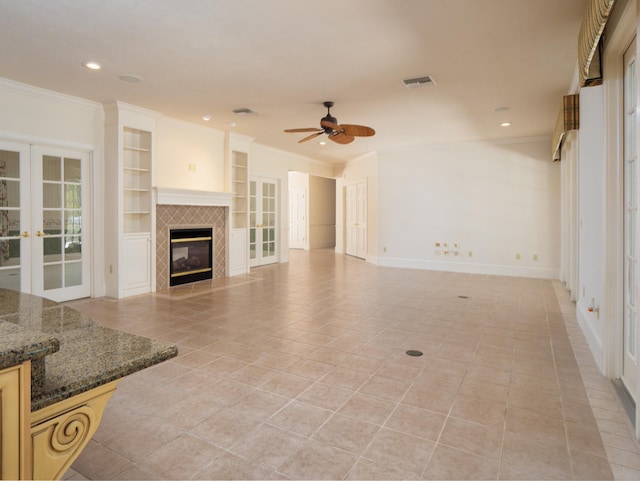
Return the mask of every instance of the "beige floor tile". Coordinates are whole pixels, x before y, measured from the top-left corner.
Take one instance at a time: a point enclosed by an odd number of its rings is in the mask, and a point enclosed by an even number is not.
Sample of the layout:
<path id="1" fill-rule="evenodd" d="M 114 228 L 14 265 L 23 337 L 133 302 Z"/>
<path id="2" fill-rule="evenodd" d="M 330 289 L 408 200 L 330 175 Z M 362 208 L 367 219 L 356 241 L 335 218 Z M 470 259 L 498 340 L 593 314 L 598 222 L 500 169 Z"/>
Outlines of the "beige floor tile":
<path id="1" fill-rule="evenodd" d="M 277 470 L 292 479 L 305 480 L 331 480 L 344 479 L 354 464 L 357 459 L 356 455 L 350 453 L 324 443 L 312 440 L 307 440 L 299 450 L 282 465 Z"/>
<path id="2" fill-rule="evenodd" d="M 238 455 L 273 469 L 278 468 L 300 449 L 305 439 L 304 437 L 288 432 L 282 430 L 270 425 L 263 424 L 254 429 L 232 448 L 231 452 Z"/>
<path id="3" fill-rule="evenodd" d="M 451 408 L 450 416 L 463 420 L 469 421 L 480 424 L 492 426 L 503 427 L 507 409 L 504 403 L 489 402 L 459 397 L 455 399 Z"/>
<path id="4" fill-rule="evenodd" d="M 267 419 L 290 402 L 290 399 L 266 391 L 254 390 L 246 396 L 229 406 L 229 408 L 239 413 L 252 418 L 263 421 Z"/>
<path id="5" fill-rule="evenodd" d="M 205 441 L 188 434 L 183 434 L 168 443 L 151 455 L 140 462 L 141 466 L 150 470 L 167 479 L 189 479 L 195 475 L 203 468 L 224 451 Z M 190 461 L 188 463 L 184 462 L 186 458 Z"/>
<path id="6" fill-rule="evenodd" d="M 403 466 L 404 473 L 410 476 L 419 475 L 423 472 L 433 452 L 435 446 L 434 442 L 413 436 L 390 429 L 383 428 L 376 435 L 364 454 L 365 457 L 378 462 L 383 462 L 396 467 Z"/>
<path id="7" fill-rule="evenodd" d="M 297 399 L 319 407 L 333 411 L 338 410 L 354 393 L 353 391 L 335 387 L 321 383 L 315 383 L 302 393 Z"/>
<path id="8" fill-rule="evenodd" d="M 437 445 L 424 474 L 425 479 L 454 480 L 496 480 L 498 476 L 498 461 L 496 460 L 461 451 L 441 445 Z"/>
<path id="9" fill-rule="evenodd" d="M 338 411 L 340 414 L 378 425 L 383 425 L 395 408 L 395 403 L 391 401 L 381 398 L 361 393 L 354 393 Z"/>
<path id="10" fill-rule="evenodd" d="M 364 383 L 358 390 L 362 393 L 367 394 L 392 401 L 397 402 L 404 396 L 410 385 L 408 381 L 397 380 L 377 375 L 374 375 Z"/>
<path id="11" fill-rule="evenodd" d="M 201 438 L 224 449 L 229 449 L 253 429 L 259 426 L 261 422 L 225 408 L 217 412 L 189 430 L 191 434 Z"/>
<path id="12" fill-rule="evenodd" d="M 499 425 L 491 425 L 481 424 L 449 417 L 446 422 L 438 443 L 461 450 L 496 460 L 500 458 L 502 445 L 503 433 L 503 428 Z"/>
<path id="13" fill-rule="evenodd" d="M 295 433 L 304 436 L 309 437 L 332 415 L 332 412 L 309 404 L 298 401 L 293 401 L 269 418 L 266 422 L 281 429 Z"/>
<path id="14" fill-rule="evenodd" d="M 311 386 L 315 382 L 311 379 L 287 373 L 279 373 L 261 385 L 260 389 L 274 393 L 287 398 L 295 398 Z"/>
<path id="15" fill-rule="evenodd" d="M 557 444 L 546 444 L 525 434 L 517 434 L 506 432 L 504 438 L 501 463 L 508 465 L 516 472 L 526 473 L 523 476 L 548 476 L 557 479 L 571 479 L 570 461 L 566 446 L 561 446 Z"/>
<path id="16" fill-rule="evenodd" d="M 254 480 L 281 479 L 279 476 L 275 475 L 273 469 L 269 468 L 228 452 L 225 452 L 212 461 L 212 462 L 196 474 L 194 479 L 207 480 L 230 480 L 234 479 L 245 480 Z"/>
<path id="17" fill-rule="evenodd" d="M 441 433 L 447 417 L 434 412 L 421 409 L 408 405 L 400 404 L 386 422 L 385 427 L 389 428 L 424 439 L 433 441 L 437 441 Z"/>
<path id="18" fill-rule="evenodd" d="M 94 441 L 90 441 L 87 446 L 73 464 L 72 466 L 75 471 L 88 479 L 109 479 L 133 465 L 131 461 L 124 456 Z"/>
<path id="19" fill-rule="evenodd" d="M 312 439 L 323 442 L 332 446 L 349 452 L 358 455 L 364 452 L 379 430 L 380 426 L 356 419 L 338 414 L 334 414 L 312 437 Z"/>
<path id="20" fill-rule="evenodd" d="M 321 382 L 329 385 L 354 391 L 359 389 L 362 385 L 370 379 L 371 375 L 365 372 L 350 369 L 340 366 L 338 366 L 321 379 Z"/>

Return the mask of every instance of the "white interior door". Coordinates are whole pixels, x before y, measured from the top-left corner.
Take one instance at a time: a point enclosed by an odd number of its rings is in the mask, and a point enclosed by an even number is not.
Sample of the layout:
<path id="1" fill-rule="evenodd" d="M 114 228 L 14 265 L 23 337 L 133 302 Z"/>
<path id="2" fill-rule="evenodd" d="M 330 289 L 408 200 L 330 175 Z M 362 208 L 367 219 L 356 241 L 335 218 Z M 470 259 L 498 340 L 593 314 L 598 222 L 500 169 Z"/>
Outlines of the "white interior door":
<path id="1" fill-rule="evenodd" d="M 30 176 L 30 151 L 28 145 L 8 142 L 0 142 L 0 288 L 31 293 L 31 237 L 30 192 L 29 180 Z"/>
<path id="2" fill-rule="evenodd" d="M 277 231 L 278 227 L 277 206 L 277 181 L 273 179 L 259 178 L 251 178 L 249 185 L 250 194 L 249 199 L 250 206 L 249 213 L 249 253 L 250 267 L 254 267 L 277 262 L 277 250 L 278 244 Z"/>
<path id="3" fill-rule="evenodd" d="M 90 266 L 86 223 L 90 192 L 88 186 L 89 153 L 8 143 L 4 141 L 0 146 L 0 287 L 31 293 L 53 300 L 61 301 L 90 296 Z"/>
<path id="4" fill-rule="evenodd" d="M 345 241 L 346 244 L 345 249 L 346 254 L 361 258 L 365 258 L 367 253 L 367 197 L 366 182 L 359 182 L 345 186 L 345 206 L 346 210 L 345 221 L 345 232 L 346 236 Z"/>
<path id="5" fill-rule="evenodd" d="M 638 178 L 639 172 L 637 154 L 637 123 L 638 107 L 637 103 L 636 60 L 635 52 L 636 44 L 635 38 L 624 55 L 625 72 L 624 77 L 624 224 L 624 303 L 623 330 L 623 359 L 622 380 L 630 395 L 637 401 L 636 395 L 638 372 L 638 297 L 637 293 L 638 283 Z"/>
<path id="6" fill-rule="evenodd" d="M 306 233 L 307 229 L 306 212 L 307 208 L 306 197 L 306 188 L 293 188 L 289 190 L 289 198 L 290 220 L 289 227 L 290 231 L 290 241 L 289 248 L 304 249 L 308 248 Z"/>

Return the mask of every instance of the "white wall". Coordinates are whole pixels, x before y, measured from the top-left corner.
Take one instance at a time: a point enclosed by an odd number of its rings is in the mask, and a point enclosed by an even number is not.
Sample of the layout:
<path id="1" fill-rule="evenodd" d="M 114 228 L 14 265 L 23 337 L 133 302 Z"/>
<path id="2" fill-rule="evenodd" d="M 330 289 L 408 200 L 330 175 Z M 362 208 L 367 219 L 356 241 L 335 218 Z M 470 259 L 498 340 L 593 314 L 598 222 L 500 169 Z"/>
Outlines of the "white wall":
<path id="1" fill-rule="evenodd" d="M 605 267 L 604 238 L 606 233 L 604 213 L 606 165 L 604 151 L 604 90 L 602 86 L 582 88 L 580 92 L 580 128 L 578 132 L 578 150 L 580 154 L 577 171 L 578 205 L 577 219 L 578 239 L 578 258 L 577 317 L 598 364 L 602 368 L 604 324 L 593 312 L 587 312 L 593 301 L 593 307 L 600 305 L 604 296 L 604 271 Z"/>
<path id="2" fill-rule="evenodd" d="M 225 137 L 224 132 L 162 116 L 158 121 L 156 127 L 156 183 L 158 187 L 220 192 L 225 192 Z"/>
<path id="3" fill-rule="evenodd" d="M 550 160 L 550 139 L 535 137 L 501 142 L 495 141 L 433 145 L 379 153 L 378 220 L 378 263 L 382 265 L 504 275 L 517 275 L 540 278 L 557 278 L 559 273 L 560 209 L 560 166 Z"/>

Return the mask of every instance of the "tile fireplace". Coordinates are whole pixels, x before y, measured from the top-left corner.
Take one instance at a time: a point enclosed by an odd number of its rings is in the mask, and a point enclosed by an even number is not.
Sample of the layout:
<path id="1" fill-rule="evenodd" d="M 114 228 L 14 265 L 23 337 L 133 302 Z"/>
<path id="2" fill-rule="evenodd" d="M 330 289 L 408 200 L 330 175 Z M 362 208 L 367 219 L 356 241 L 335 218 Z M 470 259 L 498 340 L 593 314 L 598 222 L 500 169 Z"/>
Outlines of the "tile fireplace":
<path id="1" fill-rule="evenodd" d="M 231 194 L 224 193 L 193 191 L 173 189 L 157 189 L 156 218 L 156 290 L 170 289 L 171 272 L 170 235 L 171 230 L 196 229 L 209 229 L 211 233 L 211 278 L 215 279 L 224 278 L 227 274 L 226 269 L 227 245 L 227 224 L 231 199 Z"/>

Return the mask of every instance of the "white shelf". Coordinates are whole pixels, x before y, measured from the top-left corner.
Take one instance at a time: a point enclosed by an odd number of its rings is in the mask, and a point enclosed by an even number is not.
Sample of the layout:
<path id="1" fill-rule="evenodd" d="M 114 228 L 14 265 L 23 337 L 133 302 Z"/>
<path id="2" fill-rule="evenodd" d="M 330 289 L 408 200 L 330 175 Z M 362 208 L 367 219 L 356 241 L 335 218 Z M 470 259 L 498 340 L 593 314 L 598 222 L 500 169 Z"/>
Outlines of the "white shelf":
<path id="1" fill-rule="evenodd" d="M 150 152 L 152 151 L 148 148 L 144 148 L 133 146 L 126 145 L 123 147 L 125 151 L 126 150 L 138 152 Z"/>

